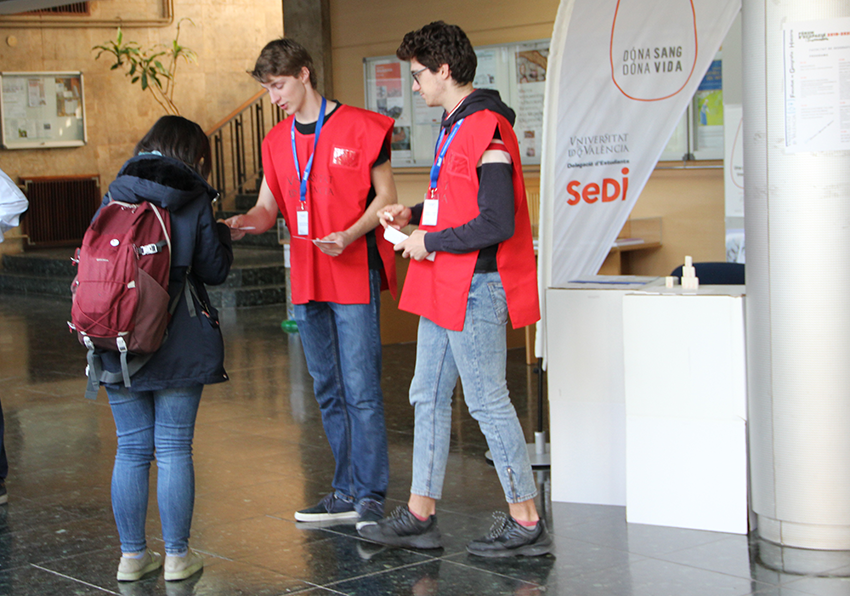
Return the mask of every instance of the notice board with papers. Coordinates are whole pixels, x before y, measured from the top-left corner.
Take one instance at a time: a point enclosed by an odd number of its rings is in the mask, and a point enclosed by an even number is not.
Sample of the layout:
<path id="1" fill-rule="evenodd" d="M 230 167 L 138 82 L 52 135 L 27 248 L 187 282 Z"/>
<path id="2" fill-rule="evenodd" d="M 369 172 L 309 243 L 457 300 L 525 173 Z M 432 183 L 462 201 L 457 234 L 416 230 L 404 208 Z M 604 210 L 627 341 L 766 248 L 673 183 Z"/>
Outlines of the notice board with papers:
<path id="1" fill-rule="evenodd" d="M 2 133 L 2 147 L 6 149 L 23 149 L 83 146 L 86 141 L 83 77 L 81 72 L 1 72 L 0 77 L 0 129 Z"/>
<path id="2" fill-rule="evenodd" d="M 475 47 L 478 63 L 473 86 L 477 89 L 493 89 L 499 91 L 503 101 L 516 112 L 515 130 L 518 139 L 523 164 L 539 164 L 542 144 L 543 102 L 550 40 L 538 40 L 526 42 Z M 439 130 L 443 108 L 427 106 L 418 93 L 413 92 L 409 64 L 399 60 L 394 56 L 364 58 L 366 108 L 392 117 L 395 121 L 392 142 L 392 163 L 394 167 L 430 167 L 434 158 L 434 148 Z"/>

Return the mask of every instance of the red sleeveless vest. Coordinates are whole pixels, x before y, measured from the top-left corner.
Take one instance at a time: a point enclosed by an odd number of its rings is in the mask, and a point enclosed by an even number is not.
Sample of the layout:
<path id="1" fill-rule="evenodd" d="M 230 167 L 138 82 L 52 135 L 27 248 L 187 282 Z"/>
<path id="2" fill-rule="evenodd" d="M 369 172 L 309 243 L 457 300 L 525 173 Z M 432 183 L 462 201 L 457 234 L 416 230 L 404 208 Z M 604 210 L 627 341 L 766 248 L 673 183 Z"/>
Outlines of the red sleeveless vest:
<path id="1" fill-rule="evenodd" d="M 309 238 L 314 239 L 347 229 L 364 214 L 371 183 L 371 169 L 384 145 L 389 149 L 393 125 L 393 119 L 376 113 L 342 104 L 322 128 L 307 191 L 307 207 L 309 214 Z M 292 236 L 290 252 L 293 303 L 304 304 L 311 300 L 344 304 L 364 304 L 369 302 L 368 257 L 365 236 L 355 240 L 337 257 L 327 256 L 309 241 L 295 238 L 300 197 L 300 185 L 292 155 L 291 128 L 294 116 L 290 116 L 272 129 L 263 142 L 263 164 L 266 181 L 273 194 Z M 396 297 L 396 271 L 392 246 L 377 232 L 377 243 L 383 264 L 381 289 L 388 289 Z M 296 148 L 302 172 L 312 150 L 314 136 L 296 133 Z"/>
<path id="2" fill-rule="evenodd" d="M 438 206 L 438 221 L 436 226 L 419 226 L 425 232 L 460 226 L 479 215 L 477 200 L 478 190 L 477 164 L 493 138 L 497 126 L 512 161 L 515 216 L 515 231 L 512 237 L 499 244 L 497 255 L 497 266 L 506 295 L 509 313 L 513 327 L 518 328 L 534 323 L 540 318 L 536 271 L 531 230 L 518 144 L 512 128 L 505 118 L 487 109 L 471 114 L 465 118 L 448 150 L 437 185 Z M 462 254 L 436 252 L 434 261 L 411 261 L 398 307 L 427 318 L 444 328 L 459 331 L 463 329 L 469 291 L 478 251 Z"/>

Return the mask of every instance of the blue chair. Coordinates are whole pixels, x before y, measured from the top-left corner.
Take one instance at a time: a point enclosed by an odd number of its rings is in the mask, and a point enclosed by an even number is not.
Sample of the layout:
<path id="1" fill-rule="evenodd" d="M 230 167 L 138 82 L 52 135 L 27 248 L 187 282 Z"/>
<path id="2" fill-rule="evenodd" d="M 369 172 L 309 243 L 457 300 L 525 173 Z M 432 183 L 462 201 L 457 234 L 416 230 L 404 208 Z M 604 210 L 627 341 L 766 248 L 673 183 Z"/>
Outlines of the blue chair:
<path id="1" fill-rule="evenodd" d="M 745 265 L 741 263 L 717 262 L 693 262 L 696 276 L 699 280 L 700 285 L 745 285 Z M 683 266 L 679 266 L 672 271 L 670 275 L 681 278 Z"/>

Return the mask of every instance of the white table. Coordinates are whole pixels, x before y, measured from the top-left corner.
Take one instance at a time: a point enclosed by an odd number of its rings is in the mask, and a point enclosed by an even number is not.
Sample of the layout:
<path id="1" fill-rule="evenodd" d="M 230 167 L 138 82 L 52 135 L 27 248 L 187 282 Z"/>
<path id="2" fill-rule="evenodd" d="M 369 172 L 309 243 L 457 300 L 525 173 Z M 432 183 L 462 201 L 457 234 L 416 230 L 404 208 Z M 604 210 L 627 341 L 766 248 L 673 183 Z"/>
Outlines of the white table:
<path id="1" fill-rule="evenodd" d="M 702 286 L 697 293 L 684 295 L 681 289 L 665 290 L 657 280 L 645 284 L 572 284 L 547 290 L 548 378 L 550 411 L 552 499 L 558 501 L 626 506 L 628 522 L 644 523 L 739 533 L 747 532 L 746 380 L 742 286 Z"/>
<path id="2" fill-rule="evenodd" d="M 702 286 L 696 295 L 678 292 L 628 294 L 623 298 L 623 319 L 626 421 L 626 515 L 629 522 L 746 534 L 748 527 L 747 474 L 747 422 L 744 307 L 743 286 Z"/>
<path id="3" fill-rule="evenodd" d="M 547 374 L 550 415 L 550 439 L 552 500 L 557 501 L 624 506 L 626 502 L 626 465 L 622 301 L 625 294 L 658 278 L 632 278 L 632 284 L 596 283 L 573 283 L 547 290 L 547 315 L 548 359 Z M 599 280 L 623 280 L 627 278 L 598 276 Z"/>

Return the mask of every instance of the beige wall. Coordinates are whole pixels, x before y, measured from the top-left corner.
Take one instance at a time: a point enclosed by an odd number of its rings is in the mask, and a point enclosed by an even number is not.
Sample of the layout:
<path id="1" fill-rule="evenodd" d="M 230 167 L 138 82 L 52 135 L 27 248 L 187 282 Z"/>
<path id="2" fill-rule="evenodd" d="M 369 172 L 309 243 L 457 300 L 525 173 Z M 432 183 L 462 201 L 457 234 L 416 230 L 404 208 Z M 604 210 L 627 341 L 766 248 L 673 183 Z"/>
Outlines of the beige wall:
<path id="1" fill-rule="evenodd" d="M 74 174 L 99 174 L 104 188 L 114 177 L 122 163 L 131 156 L 134 145 L 164 111 L 148 92 L 142 93 L 138 84 L 132 85 L 124 75 L 109 69 L 112 64 L 106 55 L 96 62 L 91 47 L 115 38 L 116 28 L 87 27 L 84 18 L 75 28 L 23 27 L 0 17 L 0 67 L 4 71 L 83 71 L 88 144 L 79 148 L 32 150 L 0 150 L 0 166 L 16 182 L 20 176 L 48 176 Z M 177 21 L 187 16 L 195 25 L 183 22 L 179 42 L 197 52 L 200 61 L 196 65 L 179 64 L 175 100 L 183 115 L 208 129 L 258 91 L 258 85 L 244 72 L 253 65 L 260 50 L 267 41 L 281 35 L 283 30 L 282 3 L 278 0 L 173 0 L 174 22 L 163 27 L 126 28 L 124 38 L 137 41 L 145 48 L 158 43 L 170 43 L 175 34 Z M 94 20 L 114 19 L 119 13 L 123 19 L 150 19 L 162 15 L 162 0 L 98 0 L 92 3 Z M 15 45 L 8 44 L 9 37 L 17 41 Z"/>
<path id="2" fill-rule="evenodd" d="M 83 148 L 36 150 L 0 150 L 0 165 L 14 180 L 23 175 L 100 174 L 103 185 L 110 182 L 138 139 L 162 112 L 154 100 L 120 74 L 110 71 L 108 60 L 95 61 L 90 48 L 114 36 L 114 29 L 80 27 L 70 29 L 9 27 L 0 18 L 0 68 L 5 71 L 80 70 L 84 71 L 89 144 Z M 331 17 L 334 89 L 336 98 L 351 105 L 364 106 L 363 57 L 393 54 L 404 34 L 438 18 L 464 27 L 474 46 L 550 38 L 559 0 L 539 0 L 524 3 L 513 0 L 433 0 L 426 3 L 410 0 L 331 0 Z M 251 67 L 263 44 L 282 33 L 282 0 L 174 0 L 174 20 L 189 16 L 196 24 L 182 27 L 181 42 L 199 52 L 199 65 L 180 65 L 176 98 L 183 114 L 209 128 L 259 89 L 243 71 Z M 633 217 L 663 217 L 664 245 L 658 250 L 632 252 L 624 261 L 628 273 L 665 275 L 688 254 L 699 260 L 725 260 L 722 174 L 721 170 L 658 171 L 651 178 L 633 211 Z M 97 0 L 93 18 L 108 19 L 131 8 L 134 18 L 157 16 L 161 0 Z M 428 181 L 424 170 L 397 169 L 395 173 L 401 203 L 412 204 L 419 201 Z M 126 35 L 145 45 L 173 40 L 175 24 L 169 26 L 127 30 Z M 538 178 L 537 169 L 529 168 L 527 178 Z M 18 40 L 14 48 L 5 42 L 11 35 Z"/>
<path id="3" fill-rule="evenodd" d="M 723 169 L 661 169 L 667 167 L 680 168 L 680 163 L 662 163 L 649 179 L 631 214 L 632 218 L 662 216 L 662 248 L 623 253 L 624 261 L 624 273 L 639 275 L 668 275 L 677 266 L 683 264 L 685 255 L 692 256 L 695 262 L 710 261 L 725 261 L 725 234 Z M 722 162 L 699 163 L 699 165 L 722 165 Z"/>
<path id="4" fill-rule="evenodd" d="M 375 0 L 365 3 L 360 0 L 331 0 L 331 20 L 333 59 L 334 88 L 337 99 L 355 106 L 364 106 L 363 57 L 393 55 L 405 33 L 418 28 L 432 21 L 441 20 L 462 27 L 474 46 L 550 38 L 559 2 L 555 0 L 535 0 L 531 2 L 518 2 L 514 0 L 433 0 L 426 2 L 407 0 Z"/>
<path id="5" fill-rule="evenodd" d="M 532 2 L 518 2 L 514 0 L 436 0 L 425 2 L 409 0 L 376 0 L 365 5 L 360 0 L 331 0 L 334 88 L 337 99 L 355 106 L 364 106 L 363 57 L 393 55 L 404 34 L 434 20 L 441 20 L 462 26 L 475 46 L 550 38 L 559 3 L 555 0 L 536 0 Z M 624 272 L 643 275 L 666 275 L 689 254 L 696 260 L 725 260 L 725 242 L 722 170 L 667 171 L 658 169 L 649 180 L 633 212 L 632 217 L 663 217 L 663 246 L 657 249 L 624 253 Z M 410 204 L 420 201 L 427 184 L 427 174 L 422 170 L 399 168 L 394 173 L 401 203 Z M 540 174 L 538 168 L 528 168 L 526 175 L 532 187 Z"/>

